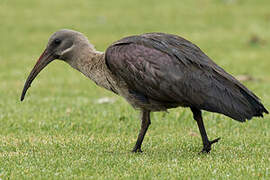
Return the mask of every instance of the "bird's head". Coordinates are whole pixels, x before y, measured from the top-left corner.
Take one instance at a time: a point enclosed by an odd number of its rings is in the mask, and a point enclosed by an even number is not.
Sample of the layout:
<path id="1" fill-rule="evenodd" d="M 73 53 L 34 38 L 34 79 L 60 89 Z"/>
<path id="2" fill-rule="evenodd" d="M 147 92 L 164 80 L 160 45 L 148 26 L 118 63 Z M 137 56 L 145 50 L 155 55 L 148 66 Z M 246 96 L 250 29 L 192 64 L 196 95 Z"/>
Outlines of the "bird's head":
<path id="1" fill-rule="evenodd" d="M 46 48 L 36 63 L 34 67 L 30 73 L 25 83 L 24 88 L 22 92 L 21 99 L 22 102 L 26 93 L 26 92 L 31 85 L 32 82 L 42 69 L 46 67 L 49 63 L 56 59 L 62 60 L 67 62 L 70 63 L 75 60 L 74 56 L 75 56 L 79 53 L 78 49 L 79 50 L 85 47 L 91 49 L 89 50 L 94 49 L 93 47 L 85 36 L 79 32 L 71 30 L 69 30 L 63 29 L 65 30 L 60 30 L 54 33 L 49 39 L 49 41 Z"/>

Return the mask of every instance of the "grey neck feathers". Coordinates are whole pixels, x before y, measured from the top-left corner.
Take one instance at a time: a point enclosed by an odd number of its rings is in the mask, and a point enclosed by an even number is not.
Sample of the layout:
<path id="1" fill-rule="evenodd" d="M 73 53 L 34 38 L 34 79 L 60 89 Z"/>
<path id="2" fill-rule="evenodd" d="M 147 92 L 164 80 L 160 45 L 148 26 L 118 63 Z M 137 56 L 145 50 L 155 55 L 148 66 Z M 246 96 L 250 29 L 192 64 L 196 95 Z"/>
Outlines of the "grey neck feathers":
<path id="1" fill-rule="evenodd" d="M 76 56 L 73 57 L 73 60 L 68 62 L 71 66 L 79 71 L 92 80 L 98 85 L 107 89 L 111 91 L 114 91 L 115 82 L 112 74 L 108 68 L 107 67 L 105 61 L 105 54 L 102 52 L 97 51 L 89 46 L 90 47 L 85 47 L 76 52 L 80 52 L 80 54 Z"/>

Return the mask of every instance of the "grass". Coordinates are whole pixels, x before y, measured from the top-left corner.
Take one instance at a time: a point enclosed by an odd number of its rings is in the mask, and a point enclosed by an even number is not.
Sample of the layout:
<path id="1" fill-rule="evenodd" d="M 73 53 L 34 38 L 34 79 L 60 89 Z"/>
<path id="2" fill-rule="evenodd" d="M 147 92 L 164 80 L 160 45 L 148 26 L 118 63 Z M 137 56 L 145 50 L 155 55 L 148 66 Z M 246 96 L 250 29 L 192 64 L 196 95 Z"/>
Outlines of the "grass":
<path id="1" fill-rule="evenodd" d="M 270 179 L 270 119 L 268 115 L 263 119 L 256 118 L 246 123 L 239 123 L 221 115 L 203 112 L 207 131 L 211 139 L 222 137 L 221 141 L 215 145 L 210 155 L 197 155 L 202 147 L 199 132 L 189 110 L 180 108 L 171 110 L 167 113 L 152 113 L 152 122 L 143 145 L 144 154 L 129 153 L 135 143 L 140 124 L 137 113 L 124 100 L 100 88 L 64 63 L 54 62 L 45 69 L 34 82 L 22 104 L 19 99 L 26 77 L 44 48 L 50 35 L 58 29 L 67 28 L 78 30 L 86 34 L 98 50 L 104 51 L 108 45 L 126 35 L 157 31 L 178 34 L 190 40 L 199 46 L 221 66 L 233 75 L 246 74 L 253 77 L 255 81 L 242 82 L 260 97 L 267 108 L 270 109 L 270 60 L 270 17 L 268 0 L 255 1 L 251 0 L 209 0 L 191 1 L 187 0 L 157 1 L 152 0 L 144 1 L 119 0 L 115 1 L 51 0 L 44 1 L 24 0 L 1 0 L 0 5 L 0 114 L 0 179 L 142 179 Z M 113 103 L 98 104 L 97 100 L 104 97 L 115 98 Z"/>

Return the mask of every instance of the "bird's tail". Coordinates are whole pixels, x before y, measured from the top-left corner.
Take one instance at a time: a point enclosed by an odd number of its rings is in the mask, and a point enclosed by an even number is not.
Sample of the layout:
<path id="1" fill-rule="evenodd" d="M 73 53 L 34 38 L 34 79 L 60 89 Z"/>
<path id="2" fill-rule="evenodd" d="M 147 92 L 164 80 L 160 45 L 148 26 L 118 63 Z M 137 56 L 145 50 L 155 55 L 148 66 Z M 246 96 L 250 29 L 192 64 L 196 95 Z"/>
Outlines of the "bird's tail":
<path id="1" fill-rule="evenodd" d="M 244 121 L 249 120 L 253 117 L 263 117 L 263 113 L 269 114 L 267 110 L 260 101 L 260 99 L 254 94 L 245 87 L 239 83 L 237 86 L 229 86 L 232 88 L 228 89 L 228 87 L 224 93 L 224 89 L 218 88 L 214 92 L 219 92 L 219 96 L 212 96 L 214 99 L 207 104 L 200 108 L 202 109 L 213 112 L 221 113 L 232 118 L 232 119 L 236 120 L 240 122 L 246 122 Z"/>
<path id="2" fill-rule="evenodd" d="M 225 108 L 227 109 L 219 108 L 220 112 L 236 120 L 241 122 L 245 122 L 248 118 L 249 121 L 252 117 L 263 117 L 263 113 L 269 114 L 268 110 L 265 108 L 258 97 L 237 80 L 223 70 L 223 72 L 222 77 L 228 80 L 229 81 L 224 81 L 222 82 L 227 82 L 229 84 L 224 83 L 224 87 L 228 86 L 226 93 L 222 89 L 223 93 L 221 94 L 226 94 L 226 101 L 224 101 L 224 99 L 221 100 Z"/>
<path id="3" fill-rule="evenodd" d="M 240 91 L 241 93 L 246 99 L 249 103 L 253 113 L 252 116 L 263 117 L 263 113 L 269 114 L 269 112 L 267 110 L 260 101 L 255 95 L 252 96 L 251 94 L 240 88 Z M 248 117 L 246 118 L 250 119 L 253 117 Z"/>

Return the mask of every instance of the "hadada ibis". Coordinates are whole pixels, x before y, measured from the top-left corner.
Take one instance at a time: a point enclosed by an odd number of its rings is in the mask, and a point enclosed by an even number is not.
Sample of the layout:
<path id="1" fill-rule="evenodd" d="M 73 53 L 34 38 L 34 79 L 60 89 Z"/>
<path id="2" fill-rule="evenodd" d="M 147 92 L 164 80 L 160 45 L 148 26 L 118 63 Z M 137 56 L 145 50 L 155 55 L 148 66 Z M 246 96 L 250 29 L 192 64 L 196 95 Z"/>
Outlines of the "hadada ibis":
<path id="1" fill-rule="evenodd" d="M 179 36 L 170 34 L 160 33 L 148 33 L 140 35 L 129 36 L 115 42 L 106 49 L 105 53 L 97 51 L 94 47 L 82 33 L 71 30 L 64 29 L 56 32 L 50 37 L 47 47 L 38 60 L 27 79 L 24 86 L 21 97 L 21 102 L 23 99 L 27 90 L 38 73 L 51 62 L 57 59 L 65 61 L 72 67 L 76 69 L 95 82 L 97 85 L 125 98 L 135 109 L 139 109 L 141 113 L 141 128 L 133 152 L 141 152 L 141 146 L 145 135 L 150 124 L 150 112 L 163 111 L 181 106 L 190 108 L 199 128 L 203 144 L 202 152 L 210 152 L 212 144 L 218 142 L 220 138 L 209 140 L 205 129 L 201 112 L 203 110 L 222 114 L 240 122 L 244 122 L 255 116 L 263 117 L 263 113 L 269 113 L 255 94 L 249 90 L 235 78 L 215 63 L 198 47 L 189 41 Z"/>

